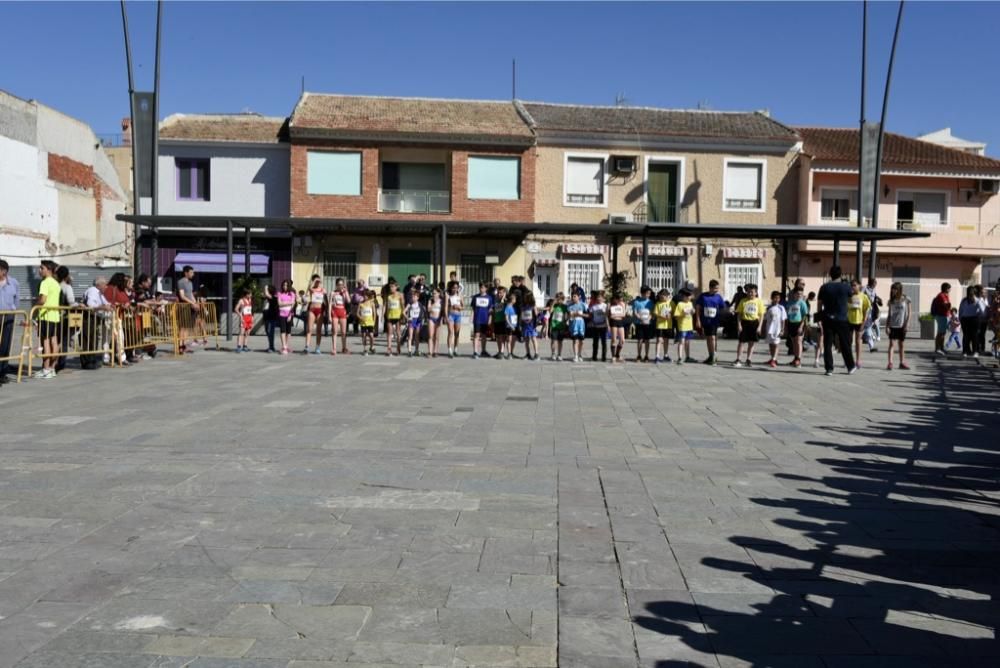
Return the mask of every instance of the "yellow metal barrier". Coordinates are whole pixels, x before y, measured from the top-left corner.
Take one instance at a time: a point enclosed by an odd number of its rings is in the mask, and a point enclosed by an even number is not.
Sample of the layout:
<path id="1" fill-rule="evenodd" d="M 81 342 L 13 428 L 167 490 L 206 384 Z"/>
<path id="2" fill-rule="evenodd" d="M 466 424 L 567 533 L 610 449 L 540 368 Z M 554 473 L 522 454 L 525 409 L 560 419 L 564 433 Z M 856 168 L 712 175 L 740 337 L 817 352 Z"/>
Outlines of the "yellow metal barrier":
<path id="1" fill-rule="evenodd" d="M 123 350 L 138 350 L 149 353 L 155 352 L 159 345 L 170 345 L 173 349 L 172 353 L 176 354 L 178 345 L 173 312 L 177 305 L 170 303 L 143 303 L 122 311 L 118 316 L 122 322 Z"/>
<path id="2" fill-rule="evenodd" d="M 219 349 L 219 322 L 215 304 L 211 302 L 200 302 L 197 307 L 185 302 L 179 302 L 170 305 L 170 309 L 173 315 L 173 325 L 176 337 L 177 352 L 180 352 L 181 347 L 187 347 L 189 341 L 196 341 L 204 345 L 209 345 L 209 338 L 214 339 L 215 348 Z"/>
<path id="3" fill-rule="evenodd" d="M 113 311 L 91 309 L 81 305 L 52 307 L 35 305 L 30 312 L 30 334 L 25 334 L 28 342 L 27 371 L 32 371 L 36 359 L 42 359 L 43 367 L 50 366 L 46 361 L 61 358 L 81 356 L 81 365 L 87 356 L 110 357 L 110 365 L 114 366 L 121 351 L 122 339 L 121 323 Z"/>
<path id="4" fill-rule="evenodd" d="M 30 330 L 27 312 L 22 310 L 13 310 L 9 311 L 0 311 L 0 349 L 7 348 L 6 354 L 0 353 L 0 367 L 13 367 L 12 362 L 17 361 L 17 382 L 21 381 L 26 353 L 31 344 Z"/>

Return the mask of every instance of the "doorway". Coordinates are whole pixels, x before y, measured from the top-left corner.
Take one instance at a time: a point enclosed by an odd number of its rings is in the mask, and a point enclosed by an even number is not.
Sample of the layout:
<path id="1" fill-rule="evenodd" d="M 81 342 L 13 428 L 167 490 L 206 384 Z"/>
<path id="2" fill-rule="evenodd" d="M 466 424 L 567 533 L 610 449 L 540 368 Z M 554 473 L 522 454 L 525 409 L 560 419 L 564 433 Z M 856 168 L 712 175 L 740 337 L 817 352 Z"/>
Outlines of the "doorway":
<path id="1" fill-rule="evenodd" d="M 419 249 L 388 249 L 389 276 L 394 277 L 401 287 L 405 285 L 408 275 L 431 274 L 431 251 Z"/>
<path id="2" fill-rule="evenodd" d="M 558 267 L 544 267 L 534 266 L 532 279 L 534 296 L 537 304 L 541 306 L 547 303 L 547 300 L 554 298 L 557 291 L 558 281 Z"/>

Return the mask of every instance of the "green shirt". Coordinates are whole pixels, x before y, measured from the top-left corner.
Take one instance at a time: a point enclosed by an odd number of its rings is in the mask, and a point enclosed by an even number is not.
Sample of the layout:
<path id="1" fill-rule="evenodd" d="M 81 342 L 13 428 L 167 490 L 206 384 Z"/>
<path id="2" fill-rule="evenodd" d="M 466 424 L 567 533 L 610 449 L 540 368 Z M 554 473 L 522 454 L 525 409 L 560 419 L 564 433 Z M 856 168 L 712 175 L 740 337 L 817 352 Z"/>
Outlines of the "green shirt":
<path id="1" fill-rule="evenodd" d="M 566 305 L 562 304 L 553 304 L 550 320 L 550 329 L 553 331 L 558 331 L 567 329 L 568 309 Z"/>
<path id="2" fill-rule="evenodd" d="M 39 289 L 39 295 L 45 297 L 43 305 L 47 307 L 58 307 L 60 303 L 61 288 L 59 283 L 51 276 L 44 279 L 41 283 Z M 61 318 L 59 309 L 53 308 L 54 309 L 44 308 L 39 311 L 39 317 L 41 321 L 59 323 Z"/>

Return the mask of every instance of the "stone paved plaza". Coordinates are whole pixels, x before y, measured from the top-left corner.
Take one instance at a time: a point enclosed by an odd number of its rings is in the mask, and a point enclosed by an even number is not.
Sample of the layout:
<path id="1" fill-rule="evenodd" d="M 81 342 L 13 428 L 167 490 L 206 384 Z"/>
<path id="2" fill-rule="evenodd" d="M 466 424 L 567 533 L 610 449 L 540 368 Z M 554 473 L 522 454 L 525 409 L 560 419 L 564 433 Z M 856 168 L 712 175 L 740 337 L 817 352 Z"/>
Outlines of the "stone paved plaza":
<path id="1" fill-rule="evenodd" d="M 1000 665 L 996 628 L 1000 613 L 1000 404 L 994 372 L 975 363 L 916 356 L 914 372 L 883 372 L 872 357 L 859 375 L 824 378 L 818 370 L 535 362 L 242 355 L 202 351 L 181 361 L 163 357 L 124 369 L 72 373 L 0 388 L 0 665 L 24 668 L 356 668 L 380 666 L 662 667 L 980 667 Z"/>

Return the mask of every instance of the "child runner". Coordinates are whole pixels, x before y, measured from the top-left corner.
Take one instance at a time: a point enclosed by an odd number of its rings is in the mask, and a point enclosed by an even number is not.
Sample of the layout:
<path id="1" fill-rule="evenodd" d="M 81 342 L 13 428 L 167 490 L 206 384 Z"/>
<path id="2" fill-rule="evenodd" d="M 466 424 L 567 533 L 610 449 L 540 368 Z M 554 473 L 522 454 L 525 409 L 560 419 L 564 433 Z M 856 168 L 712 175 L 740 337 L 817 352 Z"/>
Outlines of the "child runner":
<path id="1" fill-rule="evenodd" d="M 249 289 L 244 289 L 235 310 L 240 322 L 240 331 L 237 341 L 237 345 L 234 352 L 238 353 L 250 351 L 247 345 L 249 335 L 253 325 L 253 316 L 252 293 Z"/>
<path id="2" fill-rule="evenodd" d="M 657 295 L 657 300 L 654 306 L 656 335 L 655 354 L 655 364 L 664 361 L 669 363 L 671 359 L 669 355 L 669 345 L 672 333 L 672 309 L 670 301 L 670 290 L 662 289 Z"/>
<path id="3" fill-rule="evenodd" d="M 493 299 L 488 292 L 490 285 L 485 282 L 479 282 L 479 293 L 471 298 L 470 303 L 473 313 L 473 358 L 477 359 L 486 355 L 486 343 L 493 303 Z"/>
<path id="4" fill-rule="evenodd" d="M 497 344 L 497 352 L 494 356 L 495 359 L 501 359 L 506 350 L 509 330 L 506 323 L 506 316 L 505 312 L 507 295 L 506 288 L 500 286 L 495 289 L 495 295 L 492 314 L 491 313 L 493 331 L 494 337 Z"/>
<path id="5" fill-rule="evenodd" d="M 709 283 L 709 292 L 700 294 L 696 302 L 696 329 L 702 333 L 705 338 L 708 354 L 705 364 L 717 365 L 717 334 L 722 312 L 725 307 L 725 300 L 719 292 L 719 280 L 712 279 Z"/>
<path id="6" fill-rule="evenodd" d="M 787 322 L 786 327 L 787 336 L 791 343 L 791 351 L 793 359 L 790 365 L 797 368 L 801 366 L 801 357 L 803 349 L 803 330 L 808 317 L 808 306 L 801 293 L 798 289 L 793 289 L 790 293 L 786 305 Z"/>
<path id="7" fill-rule="evenodd" d="M 314 328 L 317 342 L 312 354 L 320 354 L 320 345 L 322 333 L 322 324 L 326 294 L 325 290 L 322 285 L 322 280 L 318 275 L 314 275 L 307 293 L 308 309 L 306 328 L 306 338 L 304 354 L 309 354 Z"/>
<path id="8" fill-rule="evenodd" d="M 460 296 L 461 284 L 457 281 L 451 281 L 448 288 L 447 311 L 448 315 L 447 326 L 448 330 L 447 339 L 447 344 L 449 357 L 454 358 L 457 352 L 462 319 L 463 304 L 461 294 Z"/>
<path id="9" fill-rule="evenodd" d="M 637 348 L 636 362 L 648 362 L 650 342 L 656 332 L 652 314 L 653 310 L 652 291 L 648 286 L 642 286 L 640 290 L 640 297 L 635 298 L 632 303 L 632 311 L 636 321 L 635 328 Z"/>
<path id="10" fill-rule="evenodd" d="M 695 308 L 692 302 L 692 293 L 685 288 L 679 291 L 677 300 L 672 311 L 672 315 L 675 332 L 675 339 L 677 347 L 677 364 L 696 361 L 691 357 L 690 350 L 691 340 L 694 335 L 694 322 Z"/>
<path id="11" fill-rule="evenodd" d="M 611 336 L 612 359 L 613 363 L 618 363 L 622 361 L 621 355 L 625 340 L 625 320 L 627 309 L 620 294 L 615 294 L 612 298 L 609 308 L 609 316 Z"/>
<path id="12" fill-rule="evenodd" d="M 571 303 L 567 308 L 567 312 L 569 319 L 569 331 L 572 342 L 574 357 L 573 362 L 583 362 L 582 349 L 586 331 L 587 307 L 582 301 L 580 292 L 574 291 L 571 295 Z"/>
<path id="13" fill-rule="evenodd" d="M 946 351 L 953 342 L 957 350 L 963 349 L 960 336 L 961 330 L 961 319 L 959 318 L 958 309 L 952 308 L 950 312 L 948 327 L 949 331 L 949 336 L 944 347 Z"/>
<path id="14" fill-rule="evenodd" d="M 554 303 L 554 299 L 548 299 L 544 308 L 540 309 L 537 315 L 536 324 L 536 332 L 539 338 L 546 338 L 549 334 L 549 321 L 551 314 L 551 310 Z"/>
<path id="15" fill-rule="evenodd" d="M 367 356 L 374 353 L 374 345 L 376 326 L 376 315 L 377 309 L 376 296 L 374 290 L 366 290 L 364 301 L 357 306 L 357 315 L 360 327 L 363 351 L 363 355 Z"/>
<path id="16" fill-rule="evenodd" d="M 537 343 L 536 319 L 538 316 L 533 292 L 527 289 L 524 293 L 524 300 L 520 308 L 520 313 L 522 337 L 524 342 L 526 357 L 529 360 L 538 360 Z"/>
<path id="17" fill-rule="evenodd" d="M 406 309 L 405 317 L 407 324 L 408 337 L 407 338 L 408 356 L 413 357 L 415 353 L 419 358 L 419 347 L 422 329 L 427 312 L 420 300 L 421 295 L 419 290 L 410 290 L 410 301 Z"/>
<path id="18" fill-rule="evenodd" d="M 590 319 L 590 333 L 593 341 L 592 348 L 592 361 L 597 361 L 598 346 L 600 343 L 601 353 L 601 362 L 607 362 L 607 344 L 609 328 L 608 321 L 608 306 L 605 301 L 605 297 L 603 291 L 597 291 L 594 296 L 594 300 L 590 307 L 591 318 Z"/>
<path id="19" fill-rule="evenodd" d="M 337 355 L 336 346 L 338 334 L 341 338 L 341 352 L 345 354 L 351 353 L 347 346 L 347 333 L 348 311 L 351 298 L 343 279 L 337 279 L 334 290 L 329 296 L 329 316 L 332 323 L 331 354 Z"/>
<path id="20" fill-rule="evenodd" d="M 888 309 L 888 318 L 887 323 L 889 330 L 888 359 L 887 370 L 893 370 L 892 354 L 894 341 L 898 346 L 899 368 L 905 370 L 910 368 L 905 361 L 904 344 L 911 311 L 911 301 L 903 294 L 903 287 L 901 282 L 896 282 L 891 285 Z"/>
<path id="21" fill-rule="evenodd" d="M 401 320 L 403 317 L 404 305 L 402 296 L 398 290 L 398 284 L 393 282 L 388 285 L 389 289 L 385 299 L 384 314 L 387 324 L 387 345 L 386 356 L 397 355 L 401 354 Z M 395 340 L 395 353 L 393 353 L 393 343 Z"/>
<path id="22" fill-rule="evenodd" d="M 747 344 L 746 366 L 751 366 L 751 359 L 755 346 L 761 335 L 765 308 L 763 302 L 757 295 L 757 286 L 753 284 L 746 284 L 745 289 L 745 296 L 741 300 L 736 310 L 739 341 L 737 346 L 735 367 L 739 368 L 743 365 L 740 360 L 743 344 Z"/>
<path id="23" fill-rule="evenodd" d="M 289 340 L 292 323 L 298 298 L 297 294 L 292 287 L 291 281 L 285 279 L 281 284 L 277 294 L 278 304 L 278 318 L 277 325 L 280 331 L 281 349 L 281 355 L 288 355 L 290 351 Z"/>
<path id="24" fill-rule="evenodd" d="M 556 293 L 555 302 L 551 307 L 551 312 L 549 318 L 550 342 L 551 358 L 554 361 L 562 361 L 563 340 L 566 336 L 568 331 L 568 311 L 563 293 Z"/>
<path id="25" fill-rule="evenodd" d="M 443 321 L 445 306 L 440 289 L 435 288 L 431 292 L 426 305 L 428 333 L 428 342 L 429 356 L 433 358 L 437 358 L 438 344 L 438 330 Z"/>
<path id="26" fill-rule="evenodd" d="M 871 308 L 871 302 L 868 296 L 861 289 L 861 283 L 857 280 L 851 280 L 851 288 L 852 292 L 848 301 L 848 322 L 853 335 L 855 354 L 855 367 L 861 368 L 862 333 L 864 324 L 869 315 Z"/>
<path id="27" fill-rule="evenodd" d="M 510 359 L 513 354 L 514 347 L 516 346 L 516 332 L 518 324 L 517 293 L 512 292 L 507 297 L 506 304 L 504 309 L 505 323 L 508 333 L 505 349 L 503 356 L 504 359 Z"/>
<path id="28" fill-rule="evenodd" d="M 772 291 L 770 304 L 765 313 L 764 324 L 770 356 L 768 364 L 771 368 L 777 368 L 778 364 L 777 357 L 782 335 L 786 333 L 787 312 L 781 304 L 781 291 Z"/>

